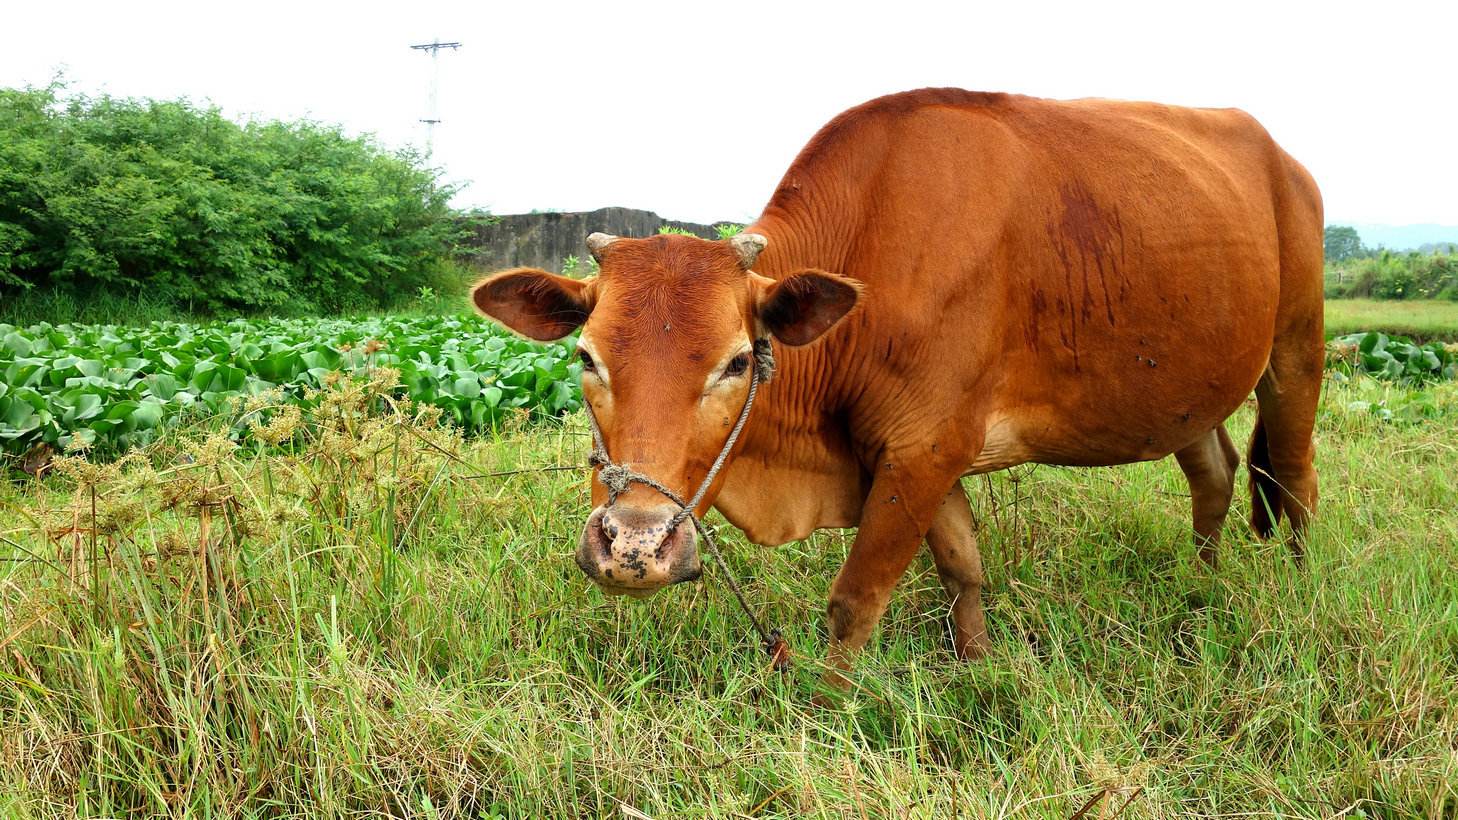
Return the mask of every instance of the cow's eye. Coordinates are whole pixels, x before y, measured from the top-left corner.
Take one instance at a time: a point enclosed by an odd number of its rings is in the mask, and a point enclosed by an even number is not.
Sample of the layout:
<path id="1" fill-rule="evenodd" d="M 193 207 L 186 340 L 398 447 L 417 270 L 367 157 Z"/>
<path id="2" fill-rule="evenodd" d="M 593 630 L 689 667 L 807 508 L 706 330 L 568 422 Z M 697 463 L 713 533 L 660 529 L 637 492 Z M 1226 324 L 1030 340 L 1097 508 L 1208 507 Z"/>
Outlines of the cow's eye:
<path id="1" fill-rule="evenodd" d="M 585 350 L 578 349 L 578 356 L 583 368 L 584 372 L 596 372 L 596 366 L 592 356 Z"/>
<path id="2" fill-rule="evenodd" d="M 749 362 L 749 355 L 746 353 L 742 353 L 732 359 L 726 367 L 723 374 L 723 378 L 731 378 L 740 376 L 744 374 L 748 368 Z"/>

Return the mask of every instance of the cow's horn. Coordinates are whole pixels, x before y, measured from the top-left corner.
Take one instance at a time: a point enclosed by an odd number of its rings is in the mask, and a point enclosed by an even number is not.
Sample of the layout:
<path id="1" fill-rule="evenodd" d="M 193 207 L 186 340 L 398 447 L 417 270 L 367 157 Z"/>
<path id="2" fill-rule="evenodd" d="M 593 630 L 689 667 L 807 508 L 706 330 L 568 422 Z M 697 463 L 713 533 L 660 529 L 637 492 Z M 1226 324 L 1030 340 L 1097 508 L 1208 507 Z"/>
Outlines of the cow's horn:
<path id="1" fill-rule="evenodd" d="M 730 242 L 740 259 L 741 267 L 747 270 L 753 266 L 759 255 L 767 245 L 767 240 L 763 235 L 751 233 L 739 233 L 730 238 Z"/>
<path id="2" fill-rule="evenodd" d="M 587 236 L 585 243 L 594 258 L 600 262 L 602 251 L 614 242 L 618 241 L 619 237 L 599 232 L 594 232 Z"/>

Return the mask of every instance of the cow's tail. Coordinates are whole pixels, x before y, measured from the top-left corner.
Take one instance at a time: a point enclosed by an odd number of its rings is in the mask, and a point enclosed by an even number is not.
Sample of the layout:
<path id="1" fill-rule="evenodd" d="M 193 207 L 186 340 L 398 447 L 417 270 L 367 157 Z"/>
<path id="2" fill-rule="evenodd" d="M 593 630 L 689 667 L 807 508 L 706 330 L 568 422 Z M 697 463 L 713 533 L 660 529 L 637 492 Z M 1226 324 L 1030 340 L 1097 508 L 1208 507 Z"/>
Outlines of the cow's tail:
<path id="1" fill-rule="evenodd" d="M 1264 422 L 1258 417 L 1250 441 L 1247 461 L 1252 508 L 1250 522 L 1252 529 L 1262 538 L 1269 538 L 1275 531 L 1280 522 L 1282 514 L 1282 502 L 1279 485 L 1274 476 L 1267 440 L 1267 436 Z"/>

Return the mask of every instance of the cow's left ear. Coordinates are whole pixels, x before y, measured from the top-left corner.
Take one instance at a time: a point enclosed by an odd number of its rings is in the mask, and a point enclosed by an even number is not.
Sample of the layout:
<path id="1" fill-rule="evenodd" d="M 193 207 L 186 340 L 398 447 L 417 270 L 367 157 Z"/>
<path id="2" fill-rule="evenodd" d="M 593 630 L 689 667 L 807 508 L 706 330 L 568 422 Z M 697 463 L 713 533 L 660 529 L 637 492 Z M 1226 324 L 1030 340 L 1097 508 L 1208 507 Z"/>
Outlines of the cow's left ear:
<path id="1" fill-rule="evenodd" d="M 862 294 L 863 286 L 859 281 L 820 270 L 807 269 L 776 281 L 756 274 L 750 274 L 755 294 L 756 314 L 761 325 L 783 343 L 792 346 L 805 345 L 822 336 L 853 310 Z"/>

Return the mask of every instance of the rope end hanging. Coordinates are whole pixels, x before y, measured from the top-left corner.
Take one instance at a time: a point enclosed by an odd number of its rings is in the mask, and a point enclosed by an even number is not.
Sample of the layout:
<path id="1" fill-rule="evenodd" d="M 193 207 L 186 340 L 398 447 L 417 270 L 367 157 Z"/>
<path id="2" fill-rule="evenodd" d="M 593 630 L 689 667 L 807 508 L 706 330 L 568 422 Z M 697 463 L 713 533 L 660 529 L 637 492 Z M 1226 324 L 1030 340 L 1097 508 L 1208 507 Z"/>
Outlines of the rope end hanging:
<path id="1" fill-rule="evenodd" d="M 775 629 L 771 631 L 764 643 L 765 652 L 771 657 L 770 668 L 779 672 L 784 673 L 790 670 L 791 651 L 788 643 L 779 630 Z"/>

